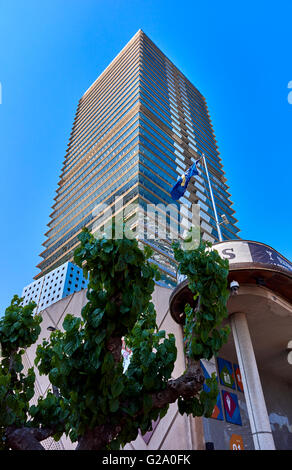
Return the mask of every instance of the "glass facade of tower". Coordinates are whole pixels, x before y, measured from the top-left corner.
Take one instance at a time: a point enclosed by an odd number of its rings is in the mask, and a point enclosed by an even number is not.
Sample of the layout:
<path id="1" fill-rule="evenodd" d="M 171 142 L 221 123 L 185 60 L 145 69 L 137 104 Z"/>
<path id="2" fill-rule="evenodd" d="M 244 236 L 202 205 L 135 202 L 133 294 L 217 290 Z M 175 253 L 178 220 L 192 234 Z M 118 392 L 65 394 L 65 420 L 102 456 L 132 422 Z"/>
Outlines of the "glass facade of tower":
<path id="1" fill-rule="evenodd" d="M 90 228 L 98 221 L 99 215 L 94 209 L 101 203 L 114 206 L 115 197 L 123 197 L 123 206 L 135 201 L 141 205 L 152 204 L 174 204 L 169 192 L 177 179 L 201 154 L 205 153 L 219 217 L 224 213 L 230 223 L 221 226 L 224 239 L 236 239 L 238 231 L 232 206 L 205 99 L 201 94 L 140 29 L 136 34 L 81 98 L 79 102 L 54 204 L 41 262 L 38 266 L 41 270 L 36 279 L 72 258 L 74 250 L 78 243 L 77 237 L 84 225 Z M 200 207 L 202 237 L 211 241 L 219 241 L 205 171 L 200 166 L 200 174 L 192 179 L 181 202 L 190 208 L 193 203 L 199 203 Z M 170 243 L 165 239 L 162 243 L 156 242 L 153 258 L 159 265 L 166 278 L 175 281 L 175 264 L 172 258 Z"/>

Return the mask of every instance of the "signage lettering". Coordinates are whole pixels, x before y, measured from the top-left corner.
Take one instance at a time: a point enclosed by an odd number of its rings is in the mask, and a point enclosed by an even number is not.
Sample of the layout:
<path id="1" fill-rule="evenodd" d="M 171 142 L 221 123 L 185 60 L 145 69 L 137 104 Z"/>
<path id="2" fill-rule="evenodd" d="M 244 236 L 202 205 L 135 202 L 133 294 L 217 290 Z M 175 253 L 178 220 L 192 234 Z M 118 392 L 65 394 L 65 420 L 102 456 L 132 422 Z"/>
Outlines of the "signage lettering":
<path id="1" fill-rule="evenodd" d="M 232 259 L 236 258 L 236 255 L 234 253 L 234 249 L 232 248 L 227 248 L 222 250 L 222 255 L 224 255 L 224 257 L 228 259 Z M 231 252 L 233 253 L 228 253 Z"/>

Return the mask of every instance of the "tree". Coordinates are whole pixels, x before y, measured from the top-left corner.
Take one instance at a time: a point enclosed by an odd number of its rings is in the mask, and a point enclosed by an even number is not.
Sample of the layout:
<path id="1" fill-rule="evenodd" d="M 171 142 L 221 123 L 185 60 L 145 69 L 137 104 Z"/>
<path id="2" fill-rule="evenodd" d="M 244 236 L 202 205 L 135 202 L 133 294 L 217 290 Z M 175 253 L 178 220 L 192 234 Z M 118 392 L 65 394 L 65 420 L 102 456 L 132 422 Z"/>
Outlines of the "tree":
<path id="1" fill-rule="evenodd" d="M 228 329 L 220 326 L 226 314 L 228 261 L 222 260 L 210 244 L 202 243 L 197 250 L 183 250 L 177 242 L 174 246 L 174 253 L 181 273 L 188 276 L 190 289 L 194 295 L 194 306 L 187 305 L 184 329 L 187 361 L 187 366 L 183 375 L 175 379 L 171 377 L 177 354 L 174 335 L 157 330 L 155 308 L 150 299 L 159 273 L 156 267 L 148 261 L 152 251 L 146 248 L 142 252 L 136 240 L 122 239 L 95 239 L 85 228 L 79 237 L 81 245 L 75 250 L 74 261 L 90 275 L 87 295 L 88 303 L 82 308 L 81 319 L 67 314 L 63 323 L 63 331 L 58 330 L 51 333 L 49 340 L 38 344 L 35 363 L 40 373 L 48 376 L 55 392 L 39 397 L 37 405 L 29 405 L 34 393 L 35 372 L 31 368 L 25 376 L 23 372 L 22 356 L 27 348 L 36 342 L 40 332 L 41 316 L 32 314 L 36 304 L 21 306 L 21 299 L 15 296 L 0 322 L 0 341 L 2 348 L 0 375 L 0 420 L 1 448 L 44 450 L 41 441 L 52 435 L 57 441 L 64 432 L 77 446 L 78 450 L 118 449 L 136 438 L 139 428 L 143 434 L 151 429 L 153 420 L 166 414 L 169 404 L 177 401 L 179 412 L 198 416 L 211 416 L 218 391 L 215 376 L 208 380 L 209 393 L 203 390 L 204 377 L 200 365 L 200 358 L 209 359 L 218 352 L 228 335 Z M 124 371 L 121 354 L 122 337 L 133 353 L 128 368 Z"/>

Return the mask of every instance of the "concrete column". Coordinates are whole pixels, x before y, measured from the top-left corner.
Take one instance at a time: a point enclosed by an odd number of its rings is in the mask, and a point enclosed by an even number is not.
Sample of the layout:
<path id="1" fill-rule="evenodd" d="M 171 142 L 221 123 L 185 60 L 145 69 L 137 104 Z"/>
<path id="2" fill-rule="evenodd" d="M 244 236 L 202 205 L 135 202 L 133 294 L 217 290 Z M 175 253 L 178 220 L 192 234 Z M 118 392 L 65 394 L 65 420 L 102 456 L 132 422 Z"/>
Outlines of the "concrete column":
<path id="1" fill-rule="evenodd" d="M 230 317 L 230 321 L 240 369 L 241 371 L 242 379 L 249 418 L 254 444 L 256 450 L 275 450 L 275 447 L 270 424 L 267 411 L 257 366 L 246 317 L 245 313 L 233 313 Z"/>

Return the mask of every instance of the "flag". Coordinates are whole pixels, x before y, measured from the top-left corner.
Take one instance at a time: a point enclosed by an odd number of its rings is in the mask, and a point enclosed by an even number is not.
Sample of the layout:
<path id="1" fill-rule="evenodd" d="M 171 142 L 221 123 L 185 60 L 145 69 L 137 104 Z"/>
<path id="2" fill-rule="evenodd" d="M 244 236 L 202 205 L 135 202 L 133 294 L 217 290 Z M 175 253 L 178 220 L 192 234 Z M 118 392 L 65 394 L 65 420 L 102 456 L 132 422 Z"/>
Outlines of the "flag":
<path id="1" fill-rule="evenodd" d="M 197 175 L 198 175 L 198 171 L 196 165 L 197 161 L 180 177 L 171 190 L 170 193 L 173 200 L 177 200 L 184 195 L 185 192 L 187 188 L 189 182 L 192 176 Z"/>

